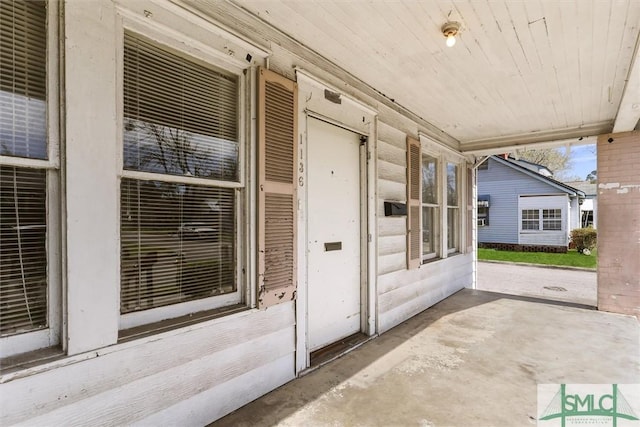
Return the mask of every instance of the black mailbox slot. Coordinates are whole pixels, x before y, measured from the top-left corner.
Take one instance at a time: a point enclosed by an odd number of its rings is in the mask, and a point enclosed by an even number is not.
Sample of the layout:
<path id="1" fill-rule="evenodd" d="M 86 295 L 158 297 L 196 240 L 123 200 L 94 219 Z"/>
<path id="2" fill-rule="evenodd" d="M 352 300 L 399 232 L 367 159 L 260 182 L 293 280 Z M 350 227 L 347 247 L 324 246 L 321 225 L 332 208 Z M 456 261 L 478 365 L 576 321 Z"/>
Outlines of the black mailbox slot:
<path id="1" fill-rule="evenodd" d="M 342 242 L 325 242 L 325 251 L 332 251 L 341 250 L 342 248 Z"/>
<path id="2" fill-rule="evenodd" d="M 407 216 L 407 211 L 406 204 L 398 202 L 389 202 L 385 201 L 384 206 L 385 216 Z"/>

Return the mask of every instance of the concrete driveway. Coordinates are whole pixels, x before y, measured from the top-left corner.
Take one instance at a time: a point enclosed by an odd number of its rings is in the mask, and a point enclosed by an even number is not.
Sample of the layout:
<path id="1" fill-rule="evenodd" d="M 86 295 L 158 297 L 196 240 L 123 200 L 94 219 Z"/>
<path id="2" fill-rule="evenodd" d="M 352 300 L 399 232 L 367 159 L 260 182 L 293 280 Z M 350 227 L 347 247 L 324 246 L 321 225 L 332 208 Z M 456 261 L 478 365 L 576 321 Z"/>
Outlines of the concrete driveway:
<path id="1" fill-rule="evenodd" d="M 589 271 L 570 269 L 552 268 L 478 261 L 477 289 L 514 295 L 540 298 L 593 306 L 597 306 L 597 275 L 595 271 Z"/>

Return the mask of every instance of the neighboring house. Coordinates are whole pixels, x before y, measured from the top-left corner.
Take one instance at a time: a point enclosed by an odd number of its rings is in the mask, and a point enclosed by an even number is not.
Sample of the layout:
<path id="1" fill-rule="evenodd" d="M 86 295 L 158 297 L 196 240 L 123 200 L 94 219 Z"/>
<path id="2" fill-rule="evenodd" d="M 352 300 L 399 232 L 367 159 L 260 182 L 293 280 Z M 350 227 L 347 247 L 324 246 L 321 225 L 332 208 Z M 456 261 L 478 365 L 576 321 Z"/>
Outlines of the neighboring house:
<path id="1" fill-rule="evenodd" d="M 580 226 L 580 204 L 585 198 L 585 192 L 550 178 L 548 169 L 529 162 L 519 161 L 507 156 L 492 156 L 478 168 L 478 244 L 482 247 L 491 247 L 521 250 L 552 251 L 566 251 L 570 238 L 570 230 Z"/>
<path id="2" fill-rule="evenodd" d="M 580 206 L 580 227 L 589 227 L 597 228 L 597 219 L 598 215 L 597 202 L 597 184 L 586 181 L 574 181 L 570 182 L 564 183 L 585 193 L 585 198 Z"/>

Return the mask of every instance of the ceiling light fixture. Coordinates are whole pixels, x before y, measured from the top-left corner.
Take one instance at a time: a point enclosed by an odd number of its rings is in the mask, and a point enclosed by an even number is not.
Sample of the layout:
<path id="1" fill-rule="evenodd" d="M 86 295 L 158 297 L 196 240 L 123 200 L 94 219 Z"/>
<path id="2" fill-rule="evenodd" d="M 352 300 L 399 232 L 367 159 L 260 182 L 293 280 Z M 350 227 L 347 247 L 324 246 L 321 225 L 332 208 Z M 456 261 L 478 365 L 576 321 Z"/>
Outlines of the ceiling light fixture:
<path id="1" fill-rule="evenodd" d="M 442 26 L 441 30 L 443 34 L 446 38 L 446 46 L 450 47 L 454 46 L 456 42 L 456 37 L 460 30 L 460 23 L 453 21 L 449 21 Z"/>

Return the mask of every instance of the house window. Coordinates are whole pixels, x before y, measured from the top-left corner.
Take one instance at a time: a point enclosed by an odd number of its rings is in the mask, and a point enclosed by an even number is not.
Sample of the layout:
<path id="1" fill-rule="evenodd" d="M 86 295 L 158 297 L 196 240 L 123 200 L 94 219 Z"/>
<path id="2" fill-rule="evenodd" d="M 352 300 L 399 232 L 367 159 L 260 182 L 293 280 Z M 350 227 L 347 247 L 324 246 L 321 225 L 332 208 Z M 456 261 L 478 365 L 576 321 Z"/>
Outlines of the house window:
<path id="1" fill-rule="evenodd" d="M 449 253 L 458 251 L 459 239 L 460 217 L 460 212 L 459 169 L 458 165 L 447 162 L 447 185 L 446 189 L 447 197 L 447 248 Z"/>
<path id="2" fill-rule="evenodd" d="M 56 138 L 50 130 L 57 113 L 56 105 L 48 105 L 47 38 L 47 4 L 43 1 L 1 1 L 0 6 L 0 27 L 2 31 L 0 47 L 0 339 L 1 357 L 54 345 L 59 340 L 58 320 L 54 314 L 57 310 L 56 250 L 57 230 L 55 223 L 57 208 L 58 159 Z"/>
<path id="3" fill-rule="evenodd" d="M 562 209 L 542 209 L 542 229 L 546 231 L 557 231 L 562 230 Z"/>
<path id="4" fill-rule="evenodd" d="M 124 52 L 123 169 L 121 184 L 121 271 L 120 310 L 126 327 L 240 302 L 240 290 L 238 284 L 238 205 L 242 195 L 239 124 L 240 81 L 238 76 L 185 58 L 136 35 L 125 33 Z"/>
<path id="5" fill-rule="evenodd" d="M 562 230 L 562 209 L 523 209 L 521 212 L 521 229 L 524 231 L 558 231 Z"/>
<path id="6" fill-rule="evenodd" d="M 423 155 L 422 158 L 422 244 L 422 256 L 423 260 L 437 257 L 439 247 L 438 242 L 440 234 L 439 231 L 439 219 L 438 180 L 438 160 L 428 155 Z"/>
<path id="7" fill-rule="evenodd" d="M 522 230 L 540 230 L 539 217 L 539 209 L 523 209 L 522 212 Z"/>
<path id="8" fill-rule="evenodd" d="M 486 196 L 479 196 L 477 203 L 477 226 L 480 227 L 489 226 L 489 212 L 490 200 L 488 195 Z"/>

